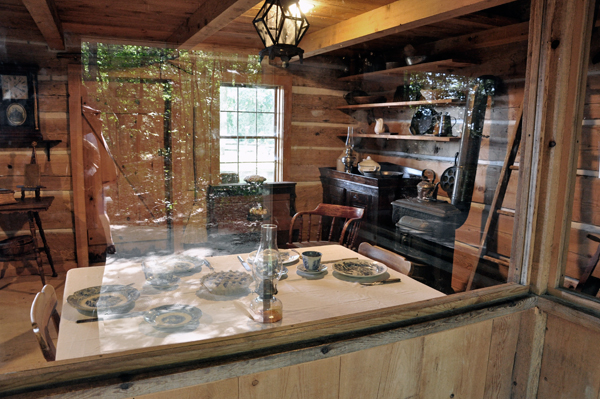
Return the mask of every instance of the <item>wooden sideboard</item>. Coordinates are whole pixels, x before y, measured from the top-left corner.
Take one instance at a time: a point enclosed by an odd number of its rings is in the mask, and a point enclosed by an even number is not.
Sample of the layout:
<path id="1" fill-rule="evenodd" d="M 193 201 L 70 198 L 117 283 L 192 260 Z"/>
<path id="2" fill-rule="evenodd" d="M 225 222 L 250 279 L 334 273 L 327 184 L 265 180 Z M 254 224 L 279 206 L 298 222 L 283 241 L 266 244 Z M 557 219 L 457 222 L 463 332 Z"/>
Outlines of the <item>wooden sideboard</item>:
<path id="1" fill-rule="evenodd" d="M 323 202 L 327 203 L 359 207 L 365 209 L 365 214 L 359 235 L 359 242 L 366 241 L 376 244 L 378 243 L 378 230 L 382 228 L 394 231 L 394 225 L 392 219 L 392 207 L 391 202 L 397 199 L 417 196 L 417 184 L 421 181 L 421 177 L 417 175 L 420 171 L 396 166 L 396 170 L 405 174 L 401 176 L 368 177 L 358 174 L 340 172 L 333 168 L 326 167 L 320 168 L 320 177 L 323 188 Z"/>
<path id="2" fill-rule="evenodd" d="M 262 224 L 267 223 L 278 224 L 278 245 L 283 245 L 287 240 L 288 232 L 291 220 L 296 211 L 295 204 L 295 182 L 276 182 L 274 183 L 265 183 L 259 186 L 243 183 L 234 183 L 209 186 L 208 195 L 208 235 L 213 237 L 222 235 L 258 233 Z M 250 209 L 260 203 L 268 212 L 265 217 L 255 217 L 249 213 Z"/>

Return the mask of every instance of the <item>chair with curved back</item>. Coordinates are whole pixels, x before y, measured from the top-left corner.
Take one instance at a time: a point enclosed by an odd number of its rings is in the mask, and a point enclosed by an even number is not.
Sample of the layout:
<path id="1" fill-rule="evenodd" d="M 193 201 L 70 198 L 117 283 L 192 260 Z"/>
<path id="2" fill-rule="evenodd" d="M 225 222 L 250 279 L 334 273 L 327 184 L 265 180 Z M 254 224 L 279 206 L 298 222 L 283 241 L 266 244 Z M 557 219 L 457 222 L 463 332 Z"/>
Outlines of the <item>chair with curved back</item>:
<path id="1" fill-rule="evenodd" d="M 289 240 L 287 246 L 290 248 L 301 248 L 338 243 L 349 248 L 354 248 L 364 213 L 364 209 L 348 206 L 321 203 L 313 211 L 303 211 L 296 213 L 292 219 L 289 232 Z M 297 241 L 293 241 L 295 236 L 293 234 L 298 221 L 298 232 Z M 313 219 L 318 219 L 318 224 L 313 232 Z M 330 225 L 326 224 L 330 221 Z"/>
<path id="2" fill-rule="evenodd" d="M 32 305 L 30 315 L 32 326 L 41 348 L 44 358 L 48 361 L 54 361 L 56 356 L 56 348 L 52 340 L 49 329 L 51 319 L 54 324 L 58 335 L 59 330 L 60 316 L 57 310 L 57 306 L 58 302 L 54 288 L 50 285 L 44 285 L 42 291 L 37 293 Z"/>
<path id="3" fill-rule="evenodd" d="M 358 253 L 380 262 L 392 269 L 406 275 L 410 275 L 412 270 L 412 264 L 402 256 L 386 249 L 363 242 L 358 246 Z"/>

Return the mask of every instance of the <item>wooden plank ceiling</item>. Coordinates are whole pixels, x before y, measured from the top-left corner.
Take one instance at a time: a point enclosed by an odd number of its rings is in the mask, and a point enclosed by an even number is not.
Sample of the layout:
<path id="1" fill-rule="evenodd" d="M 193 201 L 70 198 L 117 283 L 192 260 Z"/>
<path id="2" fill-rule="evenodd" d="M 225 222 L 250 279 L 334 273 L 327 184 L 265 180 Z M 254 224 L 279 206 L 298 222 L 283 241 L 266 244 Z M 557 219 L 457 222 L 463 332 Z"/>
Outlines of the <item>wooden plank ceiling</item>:
<path id="1" fill-rule="evenodd" d="M 263 47 L 251 22 L 262 4 L 253 0 L 8 0 L 0 0 L 0 32 L 6 39 L 44 41 L 51 49 L 64 50 L 65 37 L 69 35 L 127 42 L 165 45 L 180 48 L 228 48 L 256 52 Z M 401 49 L 406 43 L 423 44 L 521 23 L 526 21 L 527 10 L 522 1 L 512 3 L 508 0 L 308 0 L 314 7 L 306 14 L 311 27 L 301 44 L 307 58 L 319 54 L 359 49 L 372 51 Z"/>

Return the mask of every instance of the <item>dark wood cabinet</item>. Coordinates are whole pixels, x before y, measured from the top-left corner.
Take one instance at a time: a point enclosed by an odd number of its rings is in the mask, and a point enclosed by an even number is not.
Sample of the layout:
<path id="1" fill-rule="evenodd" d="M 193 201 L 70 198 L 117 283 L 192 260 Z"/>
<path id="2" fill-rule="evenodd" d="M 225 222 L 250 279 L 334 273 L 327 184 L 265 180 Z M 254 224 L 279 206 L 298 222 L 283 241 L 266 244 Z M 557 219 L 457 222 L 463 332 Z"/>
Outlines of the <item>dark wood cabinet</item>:
<path id="1" fill-rule="evenodd" d="M 366 241 L 376 244 L 378 243 L 378 229 L 383 228 L 393 231 L 392 210 L 392 201 L 402 198 L 417 197 L 417 185 L 421 180 L 416 169 L 409 172 L 400 166 L 395 166 L 396 170 L 403 173 L 403 175 L 393 176 L 371 177 L 337 171 L 333 168 L 320 168 L 320 177 L 323 188 L 323 202 L 327 203 L 360 207 L 366 210 L 359 237 L 359 242 Z"/>
<path id="2" fill-rule="evenodd" d="M 244 183 L 237 183 L 209 186 L 208 195 L 208 231 L 209 237 L 213 237 L 225 235 L 252 235 L 255 240 L 262 224 L 267 223 L 278 224 L 278 244 L 283 245 L 287 240 L 291 219 L 296 212 L 295 205 L 295 182 L 277 182 L 275 183 L 265 183 L 259 187 Z M 250 209 L 260 203 L 267 211 L 266 217 L 257 217 L 249 213 Z"/>

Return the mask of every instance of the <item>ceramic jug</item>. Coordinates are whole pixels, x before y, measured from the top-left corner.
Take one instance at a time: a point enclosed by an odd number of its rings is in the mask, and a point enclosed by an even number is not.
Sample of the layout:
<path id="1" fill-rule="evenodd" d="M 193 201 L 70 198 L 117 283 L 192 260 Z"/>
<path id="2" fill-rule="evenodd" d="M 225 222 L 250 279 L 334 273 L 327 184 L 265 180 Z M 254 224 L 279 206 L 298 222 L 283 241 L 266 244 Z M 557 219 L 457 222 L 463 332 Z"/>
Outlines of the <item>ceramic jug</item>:
<path id="1" fill-rule="evenodd" d="M 374 131 L 376 134 L 380 134 L 385 132 L 384 122 L 382 118 L 378 118 L 376 121 L 375 128 L 374 126 Z"/>

